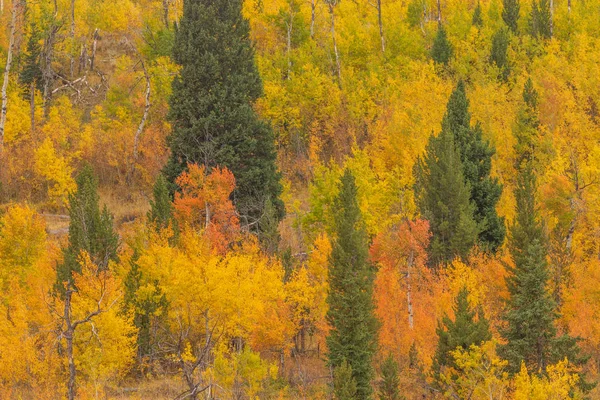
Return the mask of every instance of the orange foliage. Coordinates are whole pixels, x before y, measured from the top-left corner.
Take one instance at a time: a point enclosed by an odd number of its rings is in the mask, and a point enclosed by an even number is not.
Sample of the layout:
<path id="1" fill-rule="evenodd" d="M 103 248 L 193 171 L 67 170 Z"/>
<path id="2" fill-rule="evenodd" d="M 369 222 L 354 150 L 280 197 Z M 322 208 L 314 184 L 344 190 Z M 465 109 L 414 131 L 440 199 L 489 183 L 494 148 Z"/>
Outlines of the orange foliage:
<path id="1" fill-rule="evenodd" d="M 211 243 L 213 249 L 219 253 L 224 254 L 227 247 L 240 233 L 239 220 L 235 212 L 235 207 L 229 198 L 235 187 L 235 179 L 232 173 L 226 168 L 214 168 L 208 175 L 204 166 L 189 164 L 187 172 L 183 172 L 175 181 L 181 189 L 181 193 L 176 193 L 174 204 L 176 218 L 180 225 L 187 225 L 204 230 Z"/>

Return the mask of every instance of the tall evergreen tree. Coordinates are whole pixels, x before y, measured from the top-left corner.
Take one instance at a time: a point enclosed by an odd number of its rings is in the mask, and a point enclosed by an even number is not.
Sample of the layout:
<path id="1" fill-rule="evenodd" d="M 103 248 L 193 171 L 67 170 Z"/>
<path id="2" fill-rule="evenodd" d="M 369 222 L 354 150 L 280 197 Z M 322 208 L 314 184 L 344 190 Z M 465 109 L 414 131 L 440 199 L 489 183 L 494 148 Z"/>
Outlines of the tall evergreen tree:
<path id="1" fill-rule="evenodd" d="M 490 340 L 492 337 L 489 327 L 489 323 L 482 311 L 481 307 L 474 308 L 469 304 L 468 297 L 469 293 L 466 288 L 462 288 L 458 294 L 453 308 L 455 318 L 453 322 L 446 314 L 437 328 L 438 342 L 432 366 L 434 377 L 439 383 L 441 373 L 443 367 L 450 367 L 457 369 L 457 367 L 452 356 L 451 352 L 459 348 L 463 350 L 467 350 L 473 345 L 479 345 L 483 342 Z"/>
<path id="2" fill-rule="evenodd" d="M 483 26 L 483 22 L 482 11 L 480 3 L 478 2 L 473 14 L 472 21 L 472 25 L 477 27 L 480 28 Z"/>
<path id="3" fill-rule="evenodd" d="M 469 102 L 467 98 L 463 81 L 459 81 L 447 104 L 447 110 L 442 122 L 442 129 L 451 132 L 461 159 L 464 177 L 470 188 L 470 198 L 475 207 L 474 214 L 475 221 L 480 225 L 480 231 L 478 237 L 479 244 L 484 248 L 494 251 L 502 244 L 505 236 L 505 228 L 504 219 L 498 216 L 495 207 L 501 196 L 502 188 L 497 179 L 491 177 L 491 158 L 495 153 L 495 149 L 482 136 L 482 131 L 479 123 L 474 127 L 470 126 Z"/>
<path id="4" fill-rule="evenodd" d="M 331 329 L 327 338 L 329 365 L 336 369 L 346 360 L 352 370 L 352 375 L 356 382 L 357 399 L 372 399 L 371 381 L 374 375 L 372 358 L 376 350 L 378 323 L 374 314 L 374 306 L 372 298 L 374 274 L 374 269 L 368 260 L 368 240 L 361 214 L 356 198 L 357 190 L 354 177 L 347 168 L 341 179 L 339 194 L 334 203 L 335 215 L 335 234 L 330 258 L 329 277 L 330 290 L 327 301 L 329 306 L 327 317 Z"/>
<path id="5" fill-rule="evenodd" d="M 436 137 L 432 135 L 427 146 L 425 156 L 417 161 L 415 168 L 415 192 L 417 204 L 423 216 L 429 221 L 432 235 L 428 251 L 429 255 L 428 259 L 432 266 L 437 266 L 450 262 L 457 257 L 466 258 L 478 238 L 479 228 L 474 218 L 474 205 L 470 199 L 470 188 L 464 177 L 463 168 L 460 157 L 454 142 L 454 137 L 448 129 L 442 129 L 441 133 Z"/>
<path id="6" fill-rule="evenodd" d="M 530 33 L 534 38 L 549 39 L 552 37 L 552 15 L 549 0 L 533 0 L 529 24 L 530 29 Z"/>
<path id="7" fill-rule="evenodd" d="M 403 398 L 400 394 L 399 388 L 400 382 L 398 365 L 391 354 L 389 354 L 381 365 L 381 380 L 379 384 L 379 400 L 400 400 Z"/>
<path id="8" fill-rule="evenodd" d="M 537 120 L 534 116 L 537 112 L 535 108 L 537 96 L 529 80 L 524 91 L 525 108 L 519 115 L 515 134 L 517 141 L 517 157 L 516 161 L 517 179 L 515 192 L 516 206 L 516 218 L 511 230 L 509 245 L 514 264 L 509 270 L 507 285 L 510 294 L 505 315 L 506 327 L 501 332 L 507 343 L 500 348 L 500 353 L 509 363 L 509 369 L 516 374 L 519 370 L 523 361 L 531 372 L 545 373 L 546 367 L 567 357 L 573 364 L 580 364 L 585 360 L 579 354 L 577 340 L 565 334 L 558 337 L 555 322 L 558 316 L 555 302 L 547 289 L 549 276 L 547 261 L 546 239 L 536 205 L 536 180 L 534 166 L 535 137 Z"/>
<path id="9" fill-rule="evenodd" d="M 514 34 L 518 34 L 518 23 L 520 8 L 520 4 L 519 0 L 503 0 L 503 6 L 502 17 L 505 23 Z"/>
<path id="10" fill-rule="evenodd" d="M 90 166 L 85 166 L 76 179 L 77 190 L 69 196 L 69 213 L 70 219 L 68 241 L 68 246 L 63 250 L 64 262 L 57 267 L 57 288 L 62 288 L 64 282 L 72 284 L 72 271 L 81 272 L 79 257 L 82 251 L 86 251 L 89 255 L 91 260 L 101 269 L 106 269 L 111 260 L 117 260 L 118 236 L 113 227 L 113 218 L 106 207 L 100 212 L 99 199 L 97 191 L 97 180 Z"/>
<path id="11" fill-rule="evenodd" d="M 275 164 L 274 134 L 268 124 L 259 119 L 253 108 L 253 104 L 262 94 L 262 83 L 254 61 L 254 53 L 249 36 L 249 22 L 242 16 L 242 0 L 184 0 L 183 14 L 175 38 L 173 49 L 173 59 L 181 67 L 180 74 L 173 80 L 168 119 L 172 122 L 172 133 L 167 140 L 172 154 L 164 170 L 167 179 L 173 183 L 189 163 L 203 164 L 209 169 L 218 165 L 230 169 L 236 178 L 236 188 L 232 195 L 242 221 L 255 228 L 263 213 L 266 201 L 270 198 L 279 218 L 284 214 L 283 204 L 279 198 L 282 189 L 279 180 L 280 175 Z"/>
<path id="12" fill-rule="evenodd" d="M 30 26 L 30 31 L 26 47 L 26 51 L 23 58 L 23 66 L 18 78 L 23 88 L 25 97 L 29 99 L 32 95 L 32 90 L 43 90 L 43 76 L 40 57 L 42 49 L 40 42 L 42 36 L 34 21 Z"/>
<path id="13" fill-rule="evenodd" d="M 153 188 L 153 200 L 150 200 L 150 209 L 147 214 L 148 221 L 158 230 L 168 227 L 172 220 L 173 208 L 168 183 L 163 174 L 159 174 Z"/>
<path id="14" fill-rule="evenodd" d="M 508 47 L 510 38 L 508 31 L 504 28 L 500 28 L 494 35 L 492 39 L 492 47 L 490 56 L 489 60 L 490 64 L 495 65 L 500 71 L 500 75 L 501 79 L 506 80 L 510 72 L 510 68 L 508 58 Z"/>
<path id="15" fill-rule="evenodd" d="M 452 56 L 453 52 L 453 48 L 447 37 L 446 31 L 441 23 L 439 23 L 437 33 L 435 38 L 433 44 L 431 51 L 431 56 L 434 61 L 438 64 L 447 65 Z"/>

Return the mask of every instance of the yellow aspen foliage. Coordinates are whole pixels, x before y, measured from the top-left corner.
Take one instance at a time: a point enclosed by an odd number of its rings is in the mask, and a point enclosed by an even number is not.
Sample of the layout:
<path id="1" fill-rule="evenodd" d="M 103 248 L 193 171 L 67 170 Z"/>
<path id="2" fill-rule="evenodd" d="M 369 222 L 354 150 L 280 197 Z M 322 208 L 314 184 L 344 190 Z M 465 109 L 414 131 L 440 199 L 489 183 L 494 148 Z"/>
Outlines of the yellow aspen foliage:
<path id="1" fill-rule="evenodd" d="M 69 164 L 65 157 L 61 156 L 57 153 L 51 140 L 48 137 L 35 152 L 35 166 L 36 172 L 46 180 L 48 187 L 48 196 L 51 202 L 56 205 L 61 206 L 67 203 L 69 193 L 76 189 L 76 185 L 72 176 L 73 172 L 73 168 Z"/>
<path id="2" fill-rule="evenodd" d="M 483 343 L 479 346 L 473 345 L 468 349 L 457 348 L 452 354 L 458 371 L 452 367 L 442 375 L 442 379 L 447 386 L 444 394 L 446 398 L 468 398 L 474 400 L 487 400 L 491 399 L 498 400 L 509 398 L 510 384 L 509 374 L 504 370 L 508 363 L 496 354 L 497 343 L 493 340 Z M 452 378 L 457 376 L 457 380 Z"/>
<path id="3" fill-rule="evenodd" d="M 527 369 L 523 363 L 521 369 L 515 377 L 513 399 L 516 400 L 553 400 L 576 399 L 583 399 L 583 396 L 577 387 L 579 376 L 573 372 L 567 359 L 547 368 L 547 376 L 541 377 L 534 373 L 528 373 Z"/>
<path id="4" fill-rule="evenodd" d="M 74 285 L 77 289 L 73 294 L 71 306 L 73 320 L 84 320 L 91 315 L 97 314 L 86 323 L 81 324 L 75 332 L 75 355 L 76 367 L 81 372 L 96 393 L 110 380 L 115 380 L 124 376 L 128 372 L 133 361 L 136 348 L 135 337 L 135 329 L 129 317 L 122 314 L 120 304 L 123 294 L 123 287 L 119 278 L 112 273 L 111 268 L 101 269 L 91 260 L 86 252 L 80 256 L 81 272 L 73 272 Z"/>

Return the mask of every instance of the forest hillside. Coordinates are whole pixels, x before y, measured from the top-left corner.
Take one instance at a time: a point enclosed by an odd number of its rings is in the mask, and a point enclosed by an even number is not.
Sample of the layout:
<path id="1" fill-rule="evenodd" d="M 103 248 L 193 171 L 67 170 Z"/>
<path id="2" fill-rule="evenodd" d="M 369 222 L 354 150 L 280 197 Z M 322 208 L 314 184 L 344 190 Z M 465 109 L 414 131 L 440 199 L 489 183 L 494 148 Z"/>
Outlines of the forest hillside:
<path id="1" fill-rule="evenodd" d="M 0 399 L 477 399 L 599 399 L 600 370 L 600 0 L 0 0 Z"/>

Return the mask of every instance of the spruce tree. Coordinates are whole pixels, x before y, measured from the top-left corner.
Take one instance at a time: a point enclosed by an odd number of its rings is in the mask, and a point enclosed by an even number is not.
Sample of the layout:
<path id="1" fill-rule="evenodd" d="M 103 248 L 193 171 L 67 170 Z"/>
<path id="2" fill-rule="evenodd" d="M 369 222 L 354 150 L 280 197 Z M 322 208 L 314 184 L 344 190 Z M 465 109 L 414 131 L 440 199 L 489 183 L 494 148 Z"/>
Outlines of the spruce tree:
<path id="1" fill-rule="evenodd" d="M 495 149 L 483 138 L 483 134 L 479 123 L 474 127 L 470 126 L 469 102 L 467 98 L 463 81 L 459 81 L 447 104 L 447 110 L 442 122 L 442 129 L 451 132 L 459 153 L 463 169 L 464 177 L 470 188 L 471 193 L 470 198 L 474 205 L 474 219 L 480 227 L 478 242 L 483 248 L 495 251 L 503 242 L 505 235 L 505 228 L 504 219 L 498 216 L 495 207 L 501 196 L 502 188 L 497 179 L 491 177 L 491 158 L 495 153 Z"/>
<path id="2" fill-rule="evenodd" d="M 85 166 L 76 179 L 77 191 L 69 195 L 69 213 L 70 219 L 68 241 L 68 245 L 63 251 L 64 262 L 57 267 L 57 287 L 62 289 L 64 281 L 71 284 L 73 271 L 80 272 L 81 268 L 79 258 L 82 251 L 87 252 L 91 260 L 102 270 L 108 268 L 109 262 L 117 260 L 118 236 L 113 227 L 113 218 L 106 207 L 100 212 L 99 199 L 97 191 L 97 180 L 90 166 Z"/>
<path id="3" fill-rule="evenodd" d="M 172 220 L 173 208 L 168 183 L 164 175 L 159 174 L 153 188 L 153 200 L 150 200 L 150 209 L 147 214 L 148 222 L 154 226 L 158 230 L 168 227 Z"/>
<path id="4" fill-rule="evenodd" d="M 167 140 L 172 154 L 163 172 L 170 182 L 174 182 L 189 163 L 204 164 L 209 170 L 217 165 L 231 170 L 236 180 L 236 188 L 232 196 L 243 223 L 255 228 L 262 215 L 266 200 L 270 198 L 280 219 L 284 213 L 283 204 L 279 198 L 282 189 L 279 180 L 280 175 L 275 164 L 276 156 L 273 133 L 269 125 L 259 119 L 253 108 L 253 104 L 262 94 L 262 83 L 254 61 L 254 53 L 249 36 L 249 22 L 242 16 L 242 0 L 185 0 L 182 17 L 176 33 L 173 49 L 173 60 L 181 67 L 180 73 L 173 81 L 168 118 L 172 124 L 172 133 Z"/>
<path id="5" fill-rule="evenodd" d="M 549 39 L 552 37 L 552 15 L 549 0 L 534 0 L 532 4 L 532 9 L 529 23 L 530 33 L 534 38 Z"/>
<path id="6" fill-rule="evenodd" d="M 500 71 L 500 75 L 501 79 L 506 80 L 510 72 L 510 69 L 508 59 L 508 53 L 507 53 L 509 42 L 509 35 L 508 31 L 504 28 L 500 28 L 494 35 L 492 39 L 492 47 L 490 56 L 489 60 L 490 64 L 495 65 Z"/>
<path id="7" fill-rule="evenodd" d="M 331 328 L 327 340 L 329 365 L 334 368 L 339 368 L 346 359 L 352 370 L 352 375 L 356 382 L 357 399 L 372 399 L 371 381 L 374 375 L 372 358 L 376 350 L 378 323 L 374 314 L 374 306 L 372 298 L 374 274 L 374 267 L 369 263 L 368 250 L 368 239 L 356 197 L 357 191 L 354 178 L 348 168 L 341 179 L 339 194 L 334 203 L 335 216 L 333 245 L 329 263 L 329 281 L 330 287 L 327 300 L 329 307 L 327 319 Z"/>
<path id="8" fill-rule="evenodd" d="M 42 73 L 40 57 L 42 49 L 40 42 L 41 35 L 35 22 L 30 25 L 30 32 L 26 47 L 26 51 L 23 60 L 23 66 L 19 76 L 19 81 L 23 88 L 24 96 L 29 99 L 32 95 L 32 90 L 43 90 L 43 73 Z"/>
<path id="9" fill-rule="evenodd" d="M 471 193 L 470 188 L 464 177 L 463 168 L 460 157 L 454 142 L 454 137 L 448 129 L 443 129 L 437 137 L 431 135 L 424 157 L 419 159 L 415 167 L 415 192 L 417 204 L 424 218 L 429 221 L 432 237 L 428 250 L 428 260 L 432 266 L 438 266 L 451 262 L 455 257 L 465 258 L 477 240 L 479 232 L 479 227 L 474 218 L 475 207 L 470 199 Z"/>
<path id="10" fill-rule="evenodd" d="M 520 5 L 519 0 L 503 0 L 503 6 L 502 17 L 505 23 L 508 27 L 514 34 L 518 34 L 518 22 L 520 9 Z"/>
<path id="11" fill-rule="evenodd" d="M 400 383 L 399 376 L 399 370 L 398 365 L 391 354 L 389 354 L 381 365 L 381 380 L 379 384 L 379 400 L 399 400 L 403 398 L 400 394 L 399 387 Z"/>
<path id="12" fill-rule="evenodd" d="M 469 291 L 463 287 L 458 294 L 453 308 L 455 318 L 453 322 L 446 314 L 437 328 L 438 342 L 432 366 L 434 377 L 439 383 L 440 377 L 443 367 L 451 367 L 458 370 L 451 353 L 458 348 L 463 350 L 467 350 L 473 345 L 479 345 L 483 342 L 490 340 L 492 337 L 489 327 L 489 323 L 482 311 L 481 307 L 474 308 L 470 306 L 468 299 Z"/>
<path id="13" fill-rule="evenodd" d="M 482 11 L 480 3 L 478 2 L 473 14 L 472 21 L 472 25 L 477 27 L 480 28 L 483 26 L 483 22 Z"/>
<path id="14" fill-rule="evenodd" d="M 357 395 L 357 384 L 353 374 L 352 368 L 346 360 L 343 360 L 341 364 L 334 369 L 333 378 L 334 400 L 356 400 L 360 399 Z"/>
<path id="15" fill-rule="evenodd" d="M 435 38 L 433 44 L 431 51 L 431 56 L 434 61 L 438 64 L 447 65 L 452 56 L 453 48 L 447 37 L 446 31 L 441 23 L 438 26 L 437 34 Z"/>
<path id="16" fill-rule="evenodd" d="M 500 331 L 507 343 L 500 348 L 500 355 L 508 361 L 509 370 L 514 373 L 518 372 L 523 361 L 529 370 L 538 373 L 545 373 L 547 366 L 566 358 L 577 366 L 586 360 L 580 356 L 577 339 L 565 334 L 558 336 L 555 322 L 558 317 L 556 304 L 548 290 L 549 271 L 547 261 L 547 245 L 542 223 L 539 216 L 536 204 L 535 150 L 537 121 L 535 108 L 537 96 L 529 80 L 524 91 L 524 109 L 519 114 L 515 135 L 517 140 L 515 168 L 517 172 L 517 179 L 515 191 L 516 207 L 516 218 L 511 230 L 509 246 L 513 264 L 506 279 L 509 296 L 505 315 L 506 327 Z"/>

